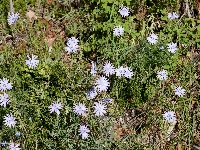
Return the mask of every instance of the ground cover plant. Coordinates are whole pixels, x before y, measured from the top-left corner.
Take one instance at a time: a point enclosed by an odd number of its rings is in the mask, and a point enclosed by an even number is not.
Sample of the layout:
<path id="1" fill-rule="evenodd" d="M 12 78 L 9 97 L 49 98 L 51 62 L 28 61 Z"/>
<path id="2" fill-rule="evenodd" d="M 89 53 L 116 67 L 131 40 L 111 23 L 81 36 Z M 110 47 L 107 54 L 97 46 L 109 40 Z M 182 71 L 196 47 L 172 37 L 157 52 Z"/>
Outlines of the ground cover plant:
<path id="1" fill-rule="evenodd" d="M 111 150 L 168 149 L 200 149 L 200 109 L 199 105 L 200 93 L 199 75 L 200 71 L 200 2 L 187 0 L 156 1 L 146 0 L 141 1 L 129 0 L 80 0 L 76 1 L 60 0 L 22 0 L 2 0 L 0 7 L 1 12 L 0 31 L 0 139 L 1 143 L 0 148 L 4 150 L 8 149 L 12 150 L 29 149 L 56 150 L 87 149 Z"/>

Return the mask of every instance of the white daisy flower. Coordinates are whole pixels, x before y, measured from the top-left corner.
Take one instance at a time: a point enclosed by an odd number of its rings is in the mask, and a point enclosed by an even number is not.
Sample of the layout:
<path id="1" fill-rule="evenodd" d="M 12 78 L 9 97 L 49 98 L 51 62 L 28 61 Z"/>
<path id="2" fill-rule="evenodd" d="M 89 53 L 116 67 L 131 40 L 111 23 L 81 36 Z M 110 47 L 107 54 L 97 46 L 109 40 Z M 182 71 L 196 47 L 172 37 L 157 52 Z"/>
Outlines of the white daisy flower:
<path id="1" fill-rule="evenodd" d="M 124 32 L 124 28 L 121 26 L 116 26 L 113 30 L 113 34 L 117 36 L 122 36 L 123 32 Z"/>
<path id="2" fill-rule="evenodd" d="M 88 132 L 90 132 L 90 131 L 87 127 L 86 125 L 81 125 L 78 132 L 81 134 L 78 134 L 82 136 L 82 139 L 87 139 L 88 137 Z"/>
<path id="3" fill-rule="evenodd" d="M 50 111 L 50 113 L 55 112 L 56 112 L 58 116 L 60 113 L 60 109 L 62 109 L 62 107 L 63 107 L 61 102 L 56 102 L 52 103 L 49 107 Z"/>
<path id="4" fill-rule="evenodd" d="M 6 125 L 10 127 L 11 128 L 12 126 L 13 128 L 16 123 L 15 118 L 16 120 L 15 116 L 14 118 L 12 114 L 6 114 L 8 115 L 4 116 L 4 121 L 3 121 L 5 124 Z"/>
<path id="5" fill-rule="evenodd" d="M 94 106 L 95 104 L 94 108 L 94 112 L 96 116 L 102 116 L 106 113 L 106 109 L 107 109 L 105 105 L 105 104 L 102 103 L 102 101 L 98 102 L 94 102 Z"/>
<path id="6" fill-rule="evenodd" d="M 65 47 L 65 50 L 68 54 L 72 52 L 76 53 L 79 47 L 78 42 L 80 41 L 74 37 L 70 37 L 72 38 L 69 38 L 67 43 L 67 47 Z"/>
<path id="7" fill-rule="evenodd" d="M 178 50 L 177 45 L 177 43 L 174 43 L 172 42 L 166 45 L 168 45 L 168 51 L 172 53 L 174 53 Z"/>
<path id="8" fill-rule="evenodd" d="M 129 78 L 131 78 L 134 74 L 130 68 L 126 67 L 124 69 L 124 75 L 122 76 Z"/>
<path id="9" fill-rule="evenodd" d="M 118 77 L 124 76 L 125 73 L 124 68 L 122 65 L 121 67 L 120 67 L 116 69 L 115 68 L 116 76 L 120 76 Z"/>
<path id="10" fill-rule="evenodd" d="M 18 19 L 19 17 L 19 13 L 15 13 L 11 12 L 11 14 L 9 11 L 8 15 L 8 19 L 7 20 L 9 25 L 11 25 L 15 23 Z"/>
<path id="11" fill-rule="evenodd" d="M 168 77 L 168 72 L 167 71 L 163 69 L 163 70 L 157 72 L 157 78 L 160 80 L 166 80 Z"/>
<path id="12" fill-rule="evenodd" d="M 87 108 L 84 104 L 78 103 L 79 104 L 75 104 L 73 107 L 74 114 L 75 113 L 79 115 L 81 115 L 85 114 L 88 109 Z"/>
<path id="13" fill-rule="evenodd" d="M 90 72 L 94 77 L 97 73 L 97 68 L 93 61 L 92 60 L 91 72 Z"/>
<path id="14" fill-rule="evenodd" d="M 4 93 L 3 96 L 1 93 L 0 96 L 0 105 L 4 107 L 6 107 L 6 106 L 10 101 L 8 97 L 8 94 Z"/>
<path id="15" fill-rule="evenodd" d="M 36 68 L 38 66 L 39 60 L 37 60 L 38 56 L 32 54 L 30 59 L 29 55 L 28 57 L 27 55 L 28 59 L 27 61 L 26 59 L 26 63 L 29 67 L 30 68 Z"/>
<path id="16" fill-rule="evenodd" d="M 16 144 L 12 142 L 9 144 L 9 149 L 12 150 L 20 150 L 22 148 L 19 148 L 20 144 Z"/>
<path id="17" fill-rule="evenodd" d="M 95 85 L 96 83 L 96 88 L 99 92 L 106 91 L 107 91 L 107 90 L 110 85 L 109 81 L 105 78 L 107 77 L 101 76 L 98 80 L 97 78 Z"/>
<path id="18" fill-rule="evenodd" d="M 177 96 L 182 97 L 184 94 L 185 96 L 185 91 L 187 91 L 180 86 L 178 86 L 174 89 L 175 95 L 179 95 Z"/>
<path id="19" fill-rule="evenodd" d="M 108 61 L 104 64 L 103 68 L 103 72 L 107 75 L 105 76 L 109 76 L 115 73 L 115 69 L 113 65 Z"/>
<path id="20" fill-rule="evenodd" d="M 147 41 L 151 44 L 152 44 L 152 45 L 157 43 L 158 41 L 158 36 L 153 33 L 152 34 L 151 33 L 149 37 L 147 37 Z"/>
<path id="21" fill-rule="evenodd" d="M 167 111 L 169 112 L 165 112 L 163 115 L 164 119 L 169 123 L 175 122 L 176 121 L 176 117 L 175 112 L 171 111 Z"/>
<path id="22" fill-rule="evenodd" d="M 176 19 L 180 16 L 175 12 L 171 13 L 168 13 L 168 17 L 170 20 L 175 19 Z"/>
<path id="23" fill-rule="evenodd" d="M 12 83 L 9 83 L 9 79 L 5 78 L 4 78 L 0 80 L 0 91 L 2 91 L 11 90 L 12 88 Z"/>
<path id="24" fill-rule="evenodd" d="M 90 100 L 95 98 L 98 94 L 95 88 L 96 87 L 92 87 L 92 89 L 88 90 L 86 94 L 87 99 Z"/>
<path id="25" fill-rule="evenodd" d="M 129 12 L 129 8 L 125 6 L 121 6 L 118 12 L 120 13 L 122 17 L 124 17 L 129 16 L 130 10 Z"/>

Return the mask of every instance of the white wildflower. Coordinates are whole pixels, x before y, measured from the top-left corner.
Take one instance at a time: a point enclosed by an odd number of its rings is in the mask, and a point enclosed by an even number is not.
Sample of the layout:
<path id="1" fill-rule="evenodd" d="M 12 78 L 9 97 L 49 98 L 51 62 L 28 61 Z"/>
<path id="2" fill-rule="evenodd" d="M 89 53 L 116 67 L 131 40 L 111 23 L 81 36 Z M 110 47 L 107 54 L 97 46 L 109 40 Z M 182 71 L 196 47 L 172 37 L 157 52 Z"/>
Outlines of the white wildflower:
<path id="1" fill-rule="evenodd" d="M 72 52 L 76 53 L 79 47 L 78 42 L 80 41 L 74 37 L 70 37 L 72 38 L 69 38 L 67 43 L 67 47 L 65 47 L 65 50 L 68 54 Z"/>
<path id="2" fill-rule="evenodd" d="M 165 112 L 163 115 L 164 119 L 169 123 L 175 122 L 176 121 L 176 117 L 175 112 L 171 111 L 167 111 L 169 112 Z"/>
<path id="3" fill-rule="evenodd" d="M 78 103 L 79 104 L 75 104 L 73 107 L 74 114 L 75 113 L 79 115 L 82 115 L 86 113 L 87 109 L 88 110 L 84 104 Z"/>
<path id="4" fill-rule="evenodd" d="M 177 43 L 172 43 L 174 42 L 167 44 L 168 46 L 168 51 L 172 53 L 174 53 L 178 50 L 177 45 Z"/>
<path id="5" fill-rule="evenodd" d="M 96 116 L 102 116 L 106 113 L 106 109 L 107 109 L 105 105 L 105 104 L 102 103 L 102 101 L 98 102 L 94 102 L 94 112 Z"/>
<path id="6" fill-rule="evenodd" d="M 163 70 L 157 72 L 157 78 L 160 80 L 166 80 L 168 77 L 168 72 L 167 71 L 163 69 Z"/>
<path id="7" fill-rule="evenodd" d="M 124 70 L 124 77 L 131 78 L 134 74 L 130 68 L 129 67 L 125 67 Z"/>
<path id="8" fill-rule="evenodd" d="M 185 93 L 186 90 L 181 87 L 182 86 L 178 86 L 174 89 L 175 95 L 179 95 L 177 96 L 182 97 Z"/>
<path id="9" fill-rule="evenodd" d="M 26 60 L 26 64 L 30 67 L 28 68 L 36 68 L 38 66 L 39 60 L 37 60 L 38 56 L 32 54 L 31 57 L 27 56 L 28 58 L 28 60 Z"/>
<path id="10" fill-rule="evenodd" d="M 55 112 L 56 112 L 58 116 L 60 113 L 60 109 L 62 109 L 62 107 L 63 107 L 61 102 L 56 102 L 52 103 L 49 107 L 50 111 L 50 113 Z"/>
<path id="11" fill-rule="evenodd" d="M 120 26 L 116 26 L 113 30 L 113 34 L 117 36 L 122 36 L 123 32 L 124 32 L 124 28 Z"/>
<path id="12" fill-rule="evenodd" d="M 15 13 L 11 12 L 11 14 L 9 11 L 8 15 L 8 19 L 7 20 L 9 25 L 11 25 L 15 23 L 18 19 L 19 17 L 19 13 Z"/>
<path id="13" fill-rule="evenodd" d="M 86 125 L 81 125 L 78 132 L 81 134 L 78 134 L 82 136 L 82 139 L 87 139 L 88 137 L 88 132 L 90 132 L 90 131 L 87 127 Z"/>
<path id="14" fill-rule="evenodd" d="M 180 16 L 175 12 L 171 13 L 168 13 L 168 17 L 170 20 L 175 19 L 176 19 Z"/>
<path id="15" fill-rule="evenodd" d="M 12 142 L 9 144 L 9 149 L 12 150 L 20 150 L 22 148 L 19 148 L 20 144 L 16 144 Z"/>
<path id="16" fill-rule="evenodd" d="M 2 146 L 6 146 L 7 142 L 6 141 L 2 141 L 1 144 Z"/>
<path id="17" fill-rule="evenodd" d="M 86 94 L 87 99 L 90 100 L 95 98 L 98 94 L 95 88 L 96 87 L 92 87 L 92 89 L 88 90 Z"/>
<path id="18" fill-rule="evenodd" d="M 109 76 L 115 73 L 115 69 L 113 65 L 109 62 L 109 61 L 105 63 L 103 67 L 103 72 L 107 75 L 105 76 Z"/>
<path id="19" fill-rule="evenodd" d="M 158 36 L 153 33 L 152 34 L 151 33 L 149 37 L 147 37 L 147 41 L 151 44 L 152 44 L 152 45 L 157 43 L 158 41 Z"/>
<path id="20" fill-rule="evenodd" d="M 97 68 L 93 61 L 92 60 L 91 72 L 90 72 L 94 77 L 97 73 Z"/>
<path id="21" fill-rule="evenodd" d="M 95 85 L 96 83 L 96 88 L 99 92 L 106 91 L 107 91 L 107 90 L 110 85 L 109 81 L 105 78 L 107 77 L 101 76 L 98 80 L 97 78 Z"/>
<path id="22" fill-rule="evenodd" d="M 6 106 L 10 101 L 8 97 L 8 94 L 4 93 L 5 94 L 0 94 L 0 105 L 4 107 L 6 107 Z"/>
<path id="23" fill-rule="evenodd" d="M 9 83 L 9 79 L 5 78 L 4 78 L 0 80 L 0 91 L 2 91 L 11 90 L 12 88 L 12 83 Z"/>
<path id="24" fill-rule="evenodd" d="M 116 69 L 115 68 L 116 76 L 120 76 L 118 77 L 124 76 L 125 73 L 124 68 L 122 65 L 121 67 L 120 67 Z"/>
<path id="25" fill-rule="evenodd" d="M 129 12 L 129 8 L 125 6 L 121 6 L 118 12 L 120 13 L 122 17 L 124 17 L 129 16 L 130 10 Z"/>
<path id="26" fill-rule="evenodd" d="M 16 120 L 15 116 L 14 118 L 12 114 L 6 114 L 8 115 L 4 116 L 4 121 L 3 121 L 5 124 L 6 125 L 10 127 L 11 128 L 12 126 L 13 128 L 16 123 L 15 118 Z"/>

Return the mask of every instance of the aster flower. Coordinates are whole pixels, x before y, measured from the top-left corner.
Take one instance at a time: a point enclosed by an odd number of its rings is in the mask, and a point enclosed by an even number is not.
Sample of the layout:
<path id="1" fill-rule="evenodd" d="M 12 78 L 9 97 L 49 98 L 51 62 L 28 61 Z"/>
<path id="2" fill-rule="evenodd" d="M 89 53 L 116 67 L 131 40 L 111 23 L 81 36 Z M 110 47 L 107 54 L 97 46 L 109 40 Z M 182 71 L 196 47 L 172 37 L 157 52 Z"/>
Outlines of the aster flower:
<path id="1" fill-rule="evenodd" d="M 124 28 L 120 26 L 116 26 L 113 30 L 113 34 L 117 36 L 122 36 L 123 32 L 124 32 Z"/>
<path id="2" fill-rule="evenodd" d="M 8 115 L 4 116 L 4 121 L 3 121 L 5 124 L 6 125 L 10 127 L 11 128 L 12 126 L 13 128 L 16 123 L 15 118 L 16 120 L 15 116 L 14 118 L 12 114 L 6 114 Z"/>
<path id="3" fill-rule="evenodd" d="M 168 13 L 168 17 L 170 20 L 175 19 L 176 19 L 180 16 L 175 12 L 171 13 Z"/>
<path id="4" fill-rule="evenodd" d="M 60 113 L 60 109 L 62 109 L 62 107 L 63 107 L 61 102 L 56 102 L 52 103 L 49 107 L 50 111 L 50 113 L 55 112 L 56 112 L 58 116 Z"/>
<path id="5" fill-rule="evenodd" d="M 107 77 L 101 76 L 98 80 L 97 78 L 95 85 L 96 83 L 96 88 L 99 92 L 106 91 L 107 91 L 107 90 L 110 85 L 109 81 L 105 78 Z"/>
<path id="6" fill-rule="evenodd" d="M 125 73 L 124 68 L 122 65 L 121 67 L 117 68 L 116 70 L 115 68 L 116 74 L 116 76 L 120 76 L 118 77 L 124 76 Z"/>
<path id="7" fill-rule="evenodd" d="M 6 141 L 2 141 L 1 144 L 2 146 L 6 146 L 7 142 Z"/>
<path id="8" fill-rule="evenodd" d="M 11 102 L 10 101 L 8 97 L 8 94 L 4 93 L 3 96 L 1 93 L 0 96 L 0 105 L 4 107 L 6 107 L 7 103 Z"/>
<path id="9" fill-rule="evenodd" d="M 168 51 L 172 53 L 174 53 L 178 50 L 177 45 L 177 43 L 172 43 L 174 42 L 167 44 L 168 46 Z"/>
<path id="10" fill-rule="evenodd" d="M 130 68 L 129 67 L 125 67 L 124 70 L 124 77 L 131 78 L 134 74 Z"/>
<path id="11" fill-rule="evenodd" d="M 79 47 L 78 42 L 80 41 L 74 37 L 70 37 L 72 38 L 69 38 L 67 43 L 67 47 L 65 47 L 65 50 L 68 54 L 72 52 L 76 53 Z"/>
<path id="12" fill-rule="evenodd" d="M 9 25 L 11 25 L 15 23 L 18 19 L 19 17 L 19 13 L 15 13 L 11 12 L 11 14 L 9 11 L 8 15 L 8 19 L 7 20 Z"/>
<path id="13" fill-rule="evenodd" d="M 78 134 L 82 136 L 82 139 L 87 139 L 88 137 L 88 132 L 90 132 L 90 131 L 87 127 L 86 125 L 81 125 L 78 132 L 81 134 Z"/>
<path id="14" fill-rule="evenodd" d="M 98 102 L 94 102 L 94 112 L 96 116 L 102 116 L 106 113 L 106 109 L 107 109 L 105 105 L 105 104 L 102 103 L 102 101 Z"/>
<path id="15" fill-rule="evenodd" d="M 92 60 L 91 72 L 90 72 L 94 77 L 97 73 L 97 68 L 93 61 Z"/>
<path id="16" fill-rule="evenodd" d="M 118 12 L 119 12 L 122 17 L 124 17 L 129 16 L 130 10 L 129 12 L 129 8 L 125 6 L 121 6 Z"/>
<path id="17" fill-rule="evenodd" d="M 178 86 L 174 89 L 175 95 L 179 95 L 177 96 L 182 97 L 185 93 L 186 90 L 181 87 L 182 86 Z"/>
<path id="18" fill-rule="evenodd" d="M 152 34 L 151 33 L 149 37 L 147 37 L 147 41 L 151 44 L 152 44 L 152 45 L 157 43 L 158 41 L 158 36 L 153 33 Z"/>
<path id="19" fill-rule="evenodd" d="M 113 65 L 109 62 L 109 61 L 105 63 L 103 67 L 103 72 L 107 75 L 105 76 L 109 76 L 115 73 L 115 69 Z"/>
<path id="20" fill-rule="evenodd" d="M 97 96 L 97 92 L 95 88 L 96 87 L 92 87 L 92 89 L 88 90 L 86 94 L 87 99 L 89 100 L 93 99 Z"/>
<path id="21" fill-rule="evenodd" d="M 164 119 L 169 123 L 175 122 L 176 121 L 176 117 L 175 112 L 171 111 L 167 111 L 169 112 L 165 112 L 163 115 Z"/>
<path id="22" fill-rule="evenodd" d="M 157 72 L 157 78 L 160 80 L 166 80 L 168 78 L 168 74 L 166 70 L 163 69 L 163 70 Z"/>
<path id="23" fill-rule="evenodd" d="M 11 90 L 12 88 L 12 83 L 9 83 L 9 79 L 5 78 L 4 78 L 0 80 L 0 91 L 2 91 Z"/>
<path id="24" fill-rule="evenodd" d="M 32 54 L 31 57 L 27 56 L 28 58 L 28 60 L 26 60 L 26 64 L 30 67 L 28 68 L 36 68 L 38 66 L 39 60 L 37 60 L 38 56 Z"/>
<path id="25" fill-rule="evenodd" d="M 84 104 L 78 103 L 79 104 L 75 104 L 73 107 L 74 114 L 75 112 L 76 114 L 81 115 L 86 114 L 84 113 L 88 110 Z"/>
<path id="26" fill-rule="evenodd" d="M 20 150 L 22 148 L 19 148 L 20 144 L 16 144 L 12 142 L 9 144 L 9 149 L 12 150 Z"/>

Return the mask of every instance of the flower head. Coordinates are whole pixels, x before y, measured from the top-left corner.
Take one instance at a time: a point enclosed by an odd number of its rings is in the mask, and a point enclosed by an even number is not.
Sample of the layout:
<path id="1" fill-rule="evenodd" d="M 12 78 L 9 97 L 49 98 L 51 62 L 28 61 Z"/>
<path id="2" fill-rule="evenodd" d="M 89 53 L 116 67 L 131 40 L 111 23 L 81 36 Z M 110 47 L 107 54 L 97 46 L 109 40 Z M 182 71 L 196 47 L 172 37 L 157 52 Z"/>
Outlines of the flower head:
<path id="1" fill-rule="evenodd" d="M 39 60 L 37 60 L 38 56 L 32 54 L 31 57 L 27 56 L 28 58 L 28 60 L 26 60 L 26 64 L 30 67 L 28 68 L 36 68 L 38 66 Z"/>
<path id="2" fill-rule="evenodd" d="M 169 112 L 165 112 L 163 115 L 164 119 L 169 123 L 175 122 L 176 121 L 176 117 L 175 112 L 171 111 L 167 111 Z"/>
<path id="3" fill-rule="evenodd" d="M 12 142 L 12 143 L 9 144 L 9 149 L 12 150 L 20 150 L 22 148 L 19 148 L 20 144 L 16 144 Z"/>
<path id="4" fill-rule="evenodd" d="M 103 72 L 107 75 L 105 76 L 109 76 L 115 73 L 115 69 L 113 65 L 109 62 L 109 61 L 105 63 L 103 67 Z"/>
<path id="5" fill-rule="evenodd" d="M 11 12 L 11 14 L 9 11 L 8 15 L 8 19 L 7 20 L 9 25 L 11 25 L 15 23 L 18 19 L 19 17 L 19 13 L 15 13 Z"/>
<path id="6" fill-rule="evenodd" d="M 158 36 L 153 33 L 152 34 L 151 33 L 149 37 L 147 37 L 147 41 L 151 44 L 152 44 L 152 45 L 157 43 L 158 41 Z"/>
<path id="7" fill-rule="evenodd" d="M 117 36 L 122 36 L 123 32 L 124 32 L 124 28 L 120 26 L 116 26 L 113 30 L 113 34 Z"/>
<path id="8" fill-rule="evenodd" d="M 97 78 L 95 85 L 96 83 L 96 88 L 99 92 L 106 91 L 107 91 L 107 90 L 110 85 L 109 81 L 105 78 L 107 77 L 101 76 L 98 80 Z"/>
<path id="9" fill-rule="evenodd" d="M 134 74 L 130 68 L 129 67 L 125 67 L 124 70 L 124 77 L 129 78 L 131 78 Z"/>
<path id="10" fill-rule="evenodd" d="M 3 121 L 5 124 L 6 125 L 10 127 L 11 128 L 12 126 L 13 128 L 16 123 L 15 118 L 16 120 L 15 116 L 14 118 L 12 114 L 6 114 L 8 115 L 4 116 L 4 121 Z"/>
<path id="11" fill-rule="evenodd" d="M 80 41 L 74 37 L 70 37 L 72 38 L 69 38 L 67 43 L 67 47 L 65 47 L 65 50 L 68 54 L 72 52 L 76 53 L 79 47 L 78 42 Z"/>
<path id="12" fill-rule="evenodd" d="M 160 80 L 166 80 L 168 78 L 168 74 L 166 70 L 163 69 L 163 70 L 157 72 L 157 78 Z"/>
<path id="13" fill-rule="evenodd" d="M 18 130 L 15 135 L 17 137 L 19 137 L 21 134 Z"/>
<path id="14" fill-rule="evenodd" d="M 130 10 L 129 12 L 129 8 L 125 6 L 121 6 L 118 12 L 120 13 L 122 17 L 124 17 L 129 16 Z"/>
<path id="15" fill-rule="evenodd" d="M 107 104 L 110 103 L 112 103 L 113 99 L 109 98 L 106 98 L 102 99 L 103 102 Z"/>
<path id="16" fill-rule="evenodd" d="M 94 77 L 97 73 L 97 68 L 93 61 L 92 60 L 91 73 Z"/>
<path id="17" fill-rule="evenodd" d="M 82 139 L 84 139 L 88 138 L 88 132 L 90 132 L 90 131 L 87 127 L 86 125 L 81 125 L 78 132 L 81 134 L 78 134 L 82 136 Z"/>
<path id="18" fill-rule="evenodd" d="M 0 96 L 0 105 L 4 107 L 6 107 L 7 103 L 11 102 L 10 101 L 8 97 L 8 94 L 4 93 L 3 96 L 1 93 Z"/>
<path id="19" fill-rule="evenodd" d="M 78 103 L 79 104 L 75 104 L 73 107 L 74 114 L 75 112 L 76 114 L 81 115 L 86 114 L 84 113 L 88 110 L 84 104 Z"/>
<path id="20" fill-rule="evenodd" d="M 94 102 L 94 112 L 96 116 L 102 116 L 106 113 L 106 109 L 107 109 L 105 105 L 105 104 L 102 103 L 102 101 L 98 102 Z"/>
<path id="21" fill-rule="evenodd" d="M 5 78 L 1 79 L 0 80 L 0 91 L 2 91 L 11 90 L 12 88 L 12 83 L 9 83 L 9 79 Z"/>
<path id="22" fill-rule="evenodd" d="M 97 95 L 97 91 L 96 91 L 95 87 L 92 87 L 91 89 L 87 91 L 86 96 L 88 100 L 94 99 Z"/>
<path id="23" fill-rule="evenodd" d="M 180 16 L 175 12 L 171 13 L 168 13 L 168 17 L 170 20 L 175 19 L 176 19 Z"/>
<path id="24" fill-rule="evenodd" d="M 63 107 L 61 102 L 56 102 L 52 103 L 49 107 L 50 111 L 50 113 L 55 112 L 56 112 L 58 116 L 60 113 L 60 109 L 62 109 L 62 107 Z"/>
<path id="25" fill-rule="evenodd" d="M 172 53 L 174 53 L 178 50 L 177 45 L 177 43 L 172 43 L 174 42 L 167 44 L 168 46 L 168 51 Z"/>
<path id="26" fill-rule="evenodd" d="M 177 96 L 182 97 L 185 93 L 186 90 L 181 87 L 182 86 L 178 86 L 174 89 L 175 95 L 179 95 Z"/>
<path id="27" fill-rule="evenodd" d="M 7 142 L 6 141 L 2 141 L 1 144 L 2 146 L 6 146 Z"/>

